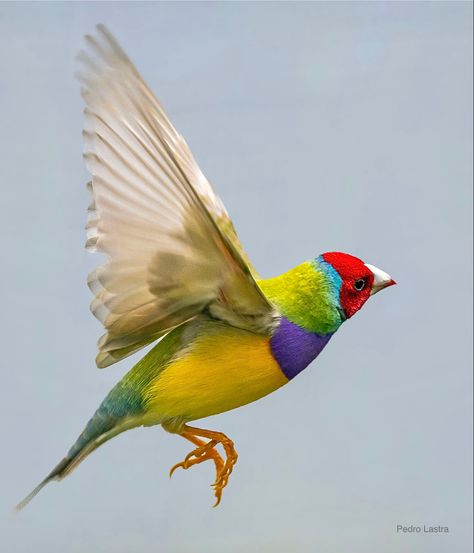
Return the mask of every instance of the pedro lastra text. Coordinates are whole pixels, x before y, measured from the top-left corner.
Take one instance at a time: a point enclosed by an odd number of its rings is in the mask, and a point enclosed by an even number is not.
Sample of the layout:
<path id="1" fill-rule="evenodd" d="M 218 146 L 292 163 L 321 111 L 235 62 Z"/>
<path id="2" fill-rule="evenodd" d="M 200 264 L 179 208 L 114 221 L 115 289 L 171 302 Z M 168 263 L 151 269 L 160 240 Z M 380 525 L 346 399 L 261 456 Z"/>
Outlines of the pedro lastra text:
<path id="1" fill-rule="evenodd" d="M 449 533 L 449 528 L 446 526 L 442 526 L 440 525 L 436 526 L 424 525 L 420 526 L 412 525 L 407 526 L 399 524 L 398 523 L 396 529 L 397 533 Z"/>

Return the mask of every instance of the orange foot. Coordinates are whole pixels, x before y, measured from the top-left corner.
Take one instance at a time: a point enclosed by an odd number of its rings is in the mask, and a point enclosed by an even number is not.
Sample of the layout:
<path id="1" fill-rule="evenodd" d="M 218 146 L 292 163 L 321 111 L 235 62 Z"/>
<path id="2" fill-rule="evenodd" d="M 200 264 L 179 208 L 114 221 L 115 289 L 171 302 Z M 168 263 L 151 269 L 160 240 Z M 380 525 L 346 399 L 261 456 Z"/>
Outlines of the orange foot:
<path id="1" fill-rule="evenodd" d="M 200 429 L 185 425 L 183 431 L 179 434 L 199 447 L 189 453 L 182 462 L 176 464 L 170 469 L 170 478 L 175 470 L 180 467 L 186 470 L 192 466 L 208 460 L 213 460 L 216 468 L 216 479 L 213 485 L 216 499 L 214 507 L 220 504 L 223 488 L 227 485 L 229 477 L 237 460 L 238 455 L 234 448 L 233 442 L 224 434 L 219 432 Z M 225 462 L 215 447 L 220 443 L 224 450 L 226 458 Z M 199 438 L 209 438 L 207 442 Z"/>

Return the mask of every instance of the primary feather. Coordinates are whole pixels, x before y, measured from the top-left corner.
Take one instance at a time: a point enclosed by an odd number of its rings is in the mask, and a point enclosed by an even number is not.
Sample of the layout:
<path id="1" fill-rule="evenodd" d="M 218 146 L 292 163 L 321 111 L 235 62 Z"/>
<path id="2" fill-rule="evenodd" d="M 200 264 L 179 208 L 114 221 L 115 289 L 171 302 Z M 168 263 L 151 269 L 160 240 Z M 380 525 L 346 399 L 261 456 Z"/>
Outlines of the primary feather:
<path id="1" fill-rule="evenodd" d="M 83 86 L 82 94 L 86 103 L 84 139 L 86 164 L 92 176 L 90 187 L 93 197 L 87 225 L 87 249 L 107 254 L 107 262 L 89 275 L 88 284 L 96 296 L 90 308 L 107 330 L 99 341 L 98 367 L 105 367 L 133 353 L 204 310 L 244 328 L 257 328 L 267 326 L 273 310 L 254 280 L 254 274 L 223 205 L 200 170 L 183 138 L 177 133 L 158 102 L 126 55 L 104 27 L 99 25 L 97 37 L 88 36 L 89 52 L 80 54 L 84 69 L 80 76 Z"/>

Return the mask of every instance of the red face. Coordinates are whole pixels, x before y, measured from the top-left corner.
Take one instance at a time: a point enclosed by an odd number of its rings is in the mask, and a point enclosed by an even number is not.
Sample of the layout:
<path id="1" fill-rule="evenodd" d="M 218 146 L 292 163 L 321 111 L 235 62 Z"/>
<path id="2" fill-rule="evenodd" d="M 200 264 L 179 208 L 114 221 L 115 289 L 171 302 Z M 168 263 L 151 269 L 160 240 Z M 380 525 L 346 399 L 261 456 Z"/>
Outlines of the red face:
<path id="1" fill-rule="evenodd" d="M 347 318 L 349 318 L 357 312 L 369 298 L 374 280 L 374 274 L 360 259 L 348 254 L 337 252 L 329 252 L 322 255 L 323 259 L 333 267 L 342 279 L 342 284 L 340 292 L 340 304 Z"/>

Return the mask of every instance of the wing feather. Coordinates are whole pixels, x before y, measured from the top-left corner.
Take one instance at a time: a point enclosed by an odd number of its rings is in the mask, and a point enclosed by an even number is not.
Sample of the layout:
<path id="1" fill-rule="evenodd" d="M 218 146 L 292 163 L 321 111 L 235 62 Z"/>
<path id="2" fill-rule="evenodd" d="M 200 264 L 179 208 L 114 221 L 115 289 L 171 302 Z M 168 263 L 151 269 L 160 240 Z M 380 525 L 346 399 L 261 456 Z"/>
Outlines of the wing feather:
<path id="1" fill-rule="evenodd" d="M 107 254 L 107 262 L 90 273 L 87 283 L 95 295 L 90 308 L 107 330 L 99 341 L 98 367 L 105 367 L 129 355 L 205 310 L 238 326 L 260 330 L 267 327 L 272 314 L 272 308 L 256 283 L 253 269 L 250 265 L 223 204 L 203 175 L 184 140 L 173 127 L 162 108 L 133 65 L 110 33 L 101 25 L 96 36 L 86 36 L 89 51 L 80 54 L 83 70 L 79 77 L 83 84 L 82 93 L 85 102 L 84 157 L 92 178 L 88 186 L 93 198 L 88 210 L 86 248 Z"/>

